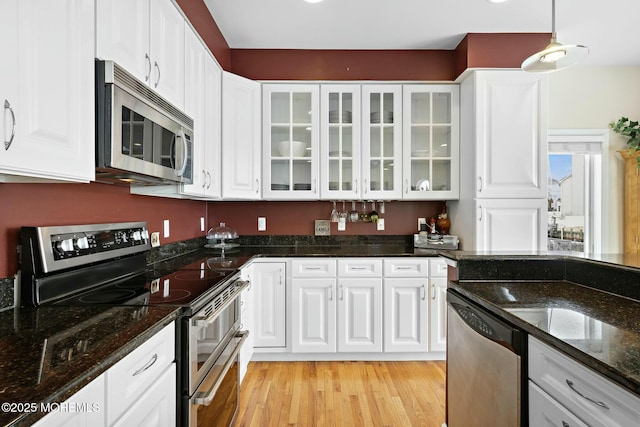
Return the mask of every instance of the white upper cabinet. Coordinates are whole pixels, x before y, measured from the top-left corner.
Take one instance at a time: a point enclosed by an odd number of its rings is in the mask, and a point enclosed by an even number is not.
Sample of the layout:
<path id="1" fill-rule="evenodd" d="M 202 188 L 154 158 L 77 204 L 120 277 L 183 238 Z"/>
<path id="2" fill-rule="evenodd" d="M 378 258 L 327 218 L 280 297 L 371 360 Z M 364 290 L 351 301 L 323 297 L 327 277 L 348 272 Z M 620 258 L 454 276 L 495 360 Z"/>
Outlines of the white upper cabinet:
<path id="1" fill-rule="evenodd" d="M 403 193 L 402 198 L 406 200 L 435 200 L 457 199 L 459 195 L 459 89 L 457 85 L 404 85 L 403 90 Z"/>
<path id="2" fill-rule="evenodd" d="M 260 136 L 261 104 L 260 84 L 256 82 L 228 72 L 223 72 L 222 79 L 222 181 L 222 198 L 228 200 L 261 200 L 261 140 Z"/>
<path id="3" fill-rule="evenodd" d="M 321 139 L 320 150 L 320 183 L 321 189 L 320 194 L 322 199 L 340 200 L 359 199 L 362 181 L 361 168 L 361 85 L 321 85 L 321 94 L 320 135 Z"/>
<path id="4" fill-rule="evenodd" d="M 178 108 L 184 108 L 184 31 L 185 23 L 182 14 L 170 0 L 96 0 L 96 24 L 96 56 L 106 60 L 113 60 L 140 80 L 146 83 Z"/>
<path id="5" fill-rule="evenodd" d="M 93 51 L 94 29 L 94 3 L 80 0 L 55 0 L 44 2 L 32 0 L 9 0 L 0 2 L 0 37 L 4 40 L 3 59 L 0 63 L 0 100 L 3 110 L 0 126 L 3 143 L 0 149 L 0 181 L 7 182 L 31 181 L 35 178 L 86 182 L 94 179 L 95 164 L 94 71 Z"/>
<path id="6" fill-rule="evenodd" d="M 473 77 L 475 81 L 475 98 L 473 106 L 475 110 L 475 120 L 473 124 L 476 144 L 476 181 L 475 185 L 477 198 L 546 198 L 547 150 L 547 110 L 548 98 L 546 77 L 519 71 L 476 71 Z"/>
<path id="7" fill-rule="evenodd" d="M 193 167 L 193 183 L 182 185 L 182 193 L 199 197 L 215 199 L 221 197 L 221 102 L 221 87 L 222 71 L 197 36 L 190 26 L 185 26 L 185 111 L 194 121 L 194 143 L 195 147 Z"/>
<path id="8" fill-rule="evenodd" d="M 399 199 L 402 195 L 402 97 L 402 85 L 362 85 L 363 128 L 362 133 L 362 160 L 363 170 L 362 174 L 363 184 L 361 195 L 366 199 Z"/>
<path id="9" fill-rule="evenodd" d="M 265 184 L 262 193 L 265 200 L 316 200 L 320 198 L 318 169 L 319 149 L 319 85 L 313 84 L 264 84 L 263 90 L 263 180 Z"/>

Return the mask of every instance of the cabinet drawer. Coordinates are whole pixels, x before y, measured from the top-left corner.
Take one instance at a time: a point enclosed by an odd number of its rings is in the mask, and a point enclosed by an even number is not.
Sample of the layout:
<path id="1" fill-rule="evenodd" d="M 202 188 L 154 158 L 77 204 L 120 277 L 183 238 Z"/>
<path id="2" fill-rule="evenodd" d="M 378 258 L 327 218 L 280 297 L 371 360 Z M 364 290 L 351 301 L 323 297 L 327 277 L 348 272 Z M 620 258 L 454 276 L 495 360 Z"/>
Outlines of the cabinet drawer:
<path id="1" fill-rule="evenodd" d="M 382 259 L 370 258 L 360 258 L 356 259 L 338 259 L 338 276 L 343 277 L 382 277 L 382 265 L 383 267 Z"/>
<path id="2" fill-rule="evenodd" d="M 447 273 L 448 269 L 445 260 L 439 257 L 429 259 L 429 269 L 430 277 L 447 277 Z"/>
<path id="3" fill-rule="evenodd" d="M 391 259 L 384 259 L 384 273 L 385 277 L 414 277 L 427 278 L 429 274 L 429 260 L 417 258 L 393 258 Z"/>
<path id="4" fill-rule="evenodd" d="M 106 384 L 107 424 L 111 425 L 135 402 L 151 389 L 153 384 L 167 369 L 175 360 L 175 324 L 171 323 L 158 333 L 135 349 L 106 372 Z"/>
<path id="5" fill-rule="evenodd" d="M 536 339 L 529 336 L 529 376 L 540 388 L 589 425 L 607 427 L 640 425 L 640 399 L 604 377 Z"/>
<path id="6" fill-rule="evenodd" d="M 305 258 L 303 259 L 293 259 L 291 263 L 292 267 L 292 277 L 336 277 L 336 260 L 324 258 L 316 259 L 309 259 Z"/>
<path id="7" fill-rule="evenodd" d="M 570 426 L 573 427 L 588 427 L 582 421 L 542 390 L 529 380 L 529 426 L 562 427 Z"/>

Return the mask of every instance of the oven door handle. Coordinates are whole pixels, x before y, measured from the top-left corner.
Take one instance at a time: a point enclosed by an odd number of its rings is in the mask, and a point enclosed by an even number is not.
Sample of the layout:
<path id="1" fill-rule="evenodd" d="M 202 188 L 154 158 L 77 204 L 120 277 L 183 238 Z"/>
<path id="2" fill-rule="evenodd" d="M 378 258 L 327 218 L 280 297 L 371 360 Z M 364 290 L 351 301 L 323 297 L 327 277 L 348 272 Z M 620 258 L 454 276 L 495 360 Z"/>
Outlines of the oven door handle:
<path id="1" fill-rule="evenodd" d="M 235 336 L 235 338 L 240 338 L 240 340 L 233 351 L 220 374 L 211 389 L 205 392 L 198 392 L 194 397 L 193 401 L 195 405 L 203 405 L 207 406 L 210 405 L 221 384 L 230 368 L 236 363 L 236 358 L 249 334 L 249 331 L 240 331 Z"/>
<path id="2" fill-rule="evenodd" d="M 220 306 L 213 311 L 207 316 L 199 316 L 193 318 L 193 324 L 196 326 L 206 326 L 210 323 L 225 309 L 234 302 L 238 295 L 243 291 L 250 285 L 250 281 L 236 280 L 236 287 L 228 297 L 224 301 Z"/>

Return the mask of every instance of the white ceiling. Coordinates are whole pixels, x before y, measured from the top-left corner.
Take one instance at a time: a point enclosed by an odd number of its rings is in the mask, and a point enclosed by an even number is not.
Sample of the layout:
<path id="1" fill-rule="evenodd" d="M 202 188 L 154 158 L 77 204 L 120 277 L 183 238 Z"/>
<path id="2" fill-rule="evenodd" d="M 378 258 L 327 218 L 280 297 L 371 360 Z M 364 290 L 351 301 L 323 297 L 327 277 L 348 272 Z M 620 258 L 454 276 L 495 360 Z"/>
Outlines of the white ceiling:
<path id="1" fill-rule="evenodd" d="M 505 3 L 495 4 L 485 0 L 324 0 L 320 3 L 311 4 L 301 0 L 204 0 L 231 48 L 282 49 L 454 49 L 467 33 L 534 32 L 551 32 L 551 0 L 510 0 Z M 640 0 L 556 0 L 556 29 L 558 41 L 564 44 L 581 44 L 590 48 L 590 55 L 580 64 L 596 66 L 640 66 L 640 29 L 637 22 L 640 12 Z"/>

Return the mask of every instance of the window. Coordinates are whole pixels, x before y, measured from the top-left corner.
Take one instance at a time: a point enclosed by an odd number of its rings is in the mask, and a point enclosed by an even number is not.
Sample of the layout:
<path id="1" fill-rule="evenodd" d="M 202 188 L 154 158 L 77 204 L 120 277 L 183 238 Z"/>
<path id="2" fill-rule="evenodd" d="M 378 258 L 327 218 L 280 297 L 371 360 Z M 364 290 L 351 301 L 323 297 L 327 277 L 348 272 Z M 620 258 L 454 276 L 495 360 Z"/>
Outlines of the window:
<path id="1" fill-rule="evenodd" d="M 608 130 L 557 130 L 549 132 L 548 177 L 548 250 L 553 252 L 558 251 L 568 251 L 584 253 L 600 253 L 602 249 L 602 158 L 603 148 L 608 142 Z"/>

